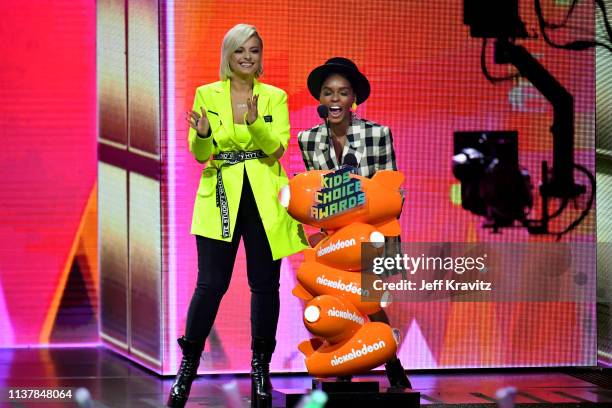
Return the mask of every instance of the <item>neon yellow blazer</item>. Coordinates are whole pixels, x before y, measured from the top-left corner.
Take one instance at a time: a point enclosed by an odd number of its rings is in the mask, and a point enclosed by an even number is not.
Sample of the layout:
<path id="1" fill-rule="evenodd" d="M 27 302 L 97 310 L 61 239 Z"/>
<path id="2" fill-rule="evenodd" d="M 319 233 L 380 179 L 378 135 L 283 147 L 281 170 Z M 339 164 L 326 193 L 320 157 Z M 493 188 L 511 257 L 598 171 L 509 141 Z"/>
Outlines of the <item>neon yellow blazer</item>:
<path id="1" fill-rule="evenodd" d="M 188 136 L 189 149 L 197 161 L 206 164 L 201 177 L 195 201 L 192 222 L 191 233 L 214 239 L 231 241 L 234 231 L 242 188 L 244 169 L 246 169 L 274 260 L 279 259 L 300 251 L 308 246 L 301 224 L 294 220 L 280 204 L 278 200 L 278 191 L 289 182 L 281 163 L 272 157 L 250 160 L 240 163 L 223 167 L 221 171 L 229 208 L 231 235 L 227 238 L 222 238 L 220 211 L 216 204 L 216 194 L 217 172 L 224 161 L 211 160 L 213 155 L 221 151 L 250 151 L 259 150 L 252 137 L 247 140 L 239 140 L 234 129 L 229 80 L 225 80 L 197 87 L 193 108 L 199 114 L 201 107 L 205 109 L 212 133 L 210 137 L 204 138 L 198 136 L 196 131 L 190 128 Z M 275 135 L 286 151 L 290 135 L 290 128 L 286 92 L 280 89 L 255 80 L 253 94 L 258 94 L 258 119 L 247 127 L 250 135 L 258 136 L 262 131 Z"/>

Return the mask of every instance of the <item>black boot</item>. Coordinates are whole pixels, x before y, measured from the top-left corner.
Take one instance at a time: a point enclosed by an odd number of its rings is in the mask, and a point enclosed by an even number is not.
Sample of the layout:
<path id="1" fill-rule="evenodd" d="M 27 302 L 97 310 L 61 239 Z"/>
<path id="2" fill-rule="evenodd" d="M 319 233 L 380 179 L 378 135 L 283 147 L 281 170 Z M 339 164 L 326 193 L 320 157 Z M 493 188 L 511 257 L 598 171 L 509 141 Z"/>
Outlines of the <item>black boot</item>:
<path id="1" fill-rule="evenodd" d="M 272 401 L 272 385 L 270 381 L 269 368 L 270 360 L 276 344 L 276 340 L 257 339 L 253 339 L 252 344 L 253 355 L 251 364 L 252 368 L 251 375 L 251 407 L 258 408 L 267 408 L 271 407 Z"/>
<path id="2" fill-rule="evenodd" d="M 167 403 L 167 407 L 184 407 L 187 401 L 193 381 L 196 377 L 201 355 L 204 347 L 204 343 L 198 343 L 189 341 L 183 336 L 177 340 L 183 352 L 183 356 L 179 370 L 175 381 L 172 387 Z"/>
<path id="3" fill-rule="evenodd" d="M 388 361 L 385 365 L 386 374 L 389 381 L 390 387 L 395 388 L 413 388 L 404 370 L 400 361 L 397 357 L 392 358 L 394 359 Z"/>

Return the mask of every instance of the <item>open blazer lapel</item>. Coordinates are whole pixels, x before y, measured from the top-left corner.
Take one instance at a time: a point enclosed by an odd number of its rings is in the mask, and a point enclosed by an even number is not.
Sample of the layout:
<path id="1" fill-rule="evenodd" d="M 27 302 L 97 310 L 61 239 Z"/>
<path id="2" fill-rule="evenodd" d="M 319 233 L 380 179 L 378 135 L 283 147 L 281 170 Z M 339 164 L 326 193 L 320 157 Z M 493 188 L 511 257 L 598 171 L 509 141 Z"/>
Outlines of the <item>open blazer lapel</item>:
<path id="1" fill-rule="evenodd" d="M 330 138 L 329 138 L 326 126 L 324 124 L 319 127 L 316 136 L 315 150 L 314 152 L 313 163 L 320 163 L 320 169 L 327 170 L 333 169 L 337 167 L 337 162 L 335 156 L 335 152 L 331 152 L 330 143 Z"/>
<path id="2" fill-rule="evenodd" d="M 347 135 L 347 142 L 348 148 L 343 156 L 343 160 L 346 155 L 350 153 L 354 155 L 356 159 L 356 165 L 358 169 L 359 169 L 365 146 L 364 144 L 363 137 L 365 134 L 365 121 L 357 121 L 353 120 L 348 130 Z"/>
<path id="3" fill-rule="evenodd" d="M 326 170 L 334 169 L 339 167 L 335 154 L 331 146 L 331 142 L 328 136 L 326 125 L 322 125 L 317 129 L 315 148 L 313 160 L 314 163 L 321 163 L 320 168 Z M 362 158 L 365 147 L 365 143 L 363 139 L 366 130 L 364 121 L 353 121 L 347 132 L 347 143 L 344 148 L 342 158 L 351 153 L 355 156 L 358 169 Z"/>
<path id="4" fill-rule="evenodd" d="M 235 144 L 239 145 L 233 137 L 234 136 L 233 117 L 233 111 L 231 103 L 230 84 L 230 80 L 226 80 L 219 83 L 219 85 L 214 90 L 213 96 L 216 112 L 219 116 L 222 125 L 225 130 L 225 132 Z"/>

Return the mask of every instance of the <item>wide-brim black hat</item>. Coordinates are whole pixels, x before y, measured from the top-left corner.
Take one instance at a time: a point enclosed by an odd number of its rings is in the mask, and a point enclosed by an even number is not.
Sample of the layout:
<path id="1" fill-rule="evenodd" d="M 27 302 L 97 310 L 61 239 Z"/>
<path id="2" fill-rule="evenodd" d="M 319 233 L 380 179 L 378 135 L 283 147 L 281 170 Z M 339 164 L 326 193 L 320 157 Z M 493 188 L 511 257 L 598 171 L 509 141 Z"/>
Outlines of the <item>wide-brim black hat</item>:
<path id="1" fill-rule="evenodd" d="M 370 91 L 370 84 L 366 76 L 359 71 L 355 63 L 346 58 L 340 57 L 333 57 L 326 61 L 325 64 L 315 68 L 309 75 L 307 81 L 308 88 L 311 94 L 315 99 L 319 100 L 321 88 L 323 83 L 330 75 L 335 73 L 343 75 L 350 83 L 356 95 L 356 103 L 361 104 L 369 97 Z"/>

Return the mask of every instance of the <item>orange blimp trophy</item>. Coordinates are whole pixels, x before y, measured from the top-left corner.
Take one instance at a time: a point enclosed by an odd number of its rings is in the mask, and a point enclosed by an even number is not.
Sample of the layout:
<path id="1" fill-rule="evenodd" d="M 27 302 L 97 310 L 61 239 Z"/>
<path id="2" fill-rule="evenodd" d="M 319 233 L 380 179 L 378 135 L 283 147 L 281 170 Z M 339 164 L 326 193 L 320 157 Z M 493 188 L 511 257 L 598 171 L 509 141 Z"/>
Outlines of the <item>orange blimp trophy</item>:
<path id="1" fill-rule="evenodd" d="M 297 273 L 297 284 L 292 293 L 306 302 L 303 318 L 305 326 L 315 337 L 299 344 L 298 349 L 304 354 L 307 371 L 313 376 L 319 378 L 348 376 L 368 371 L 386 362 L 395 355 L 398 341 L 391 327 L 385 323 L 369 321 L 367 316 L 380 311 L 385 301 L 368 292 L 368 286 L 362 287 L 362 250 L 368 246 L 381 256 L 384 249 L 385 236 L 397 236 L 401 233 L 398 218 L 402 208 L 403 199 L 400 190 L 404 177 L 401 172 L 386 170 L 379 171 L 370 179 L 354 174 L 352 167 L 344 167 L 335 171 L 310 171 L 296 175 L 281 192 L 280 199 L 292 217 L 305 224 L 322 229 L 326 236 L 312 247 L 304 251 L 304 260 Z"/>

